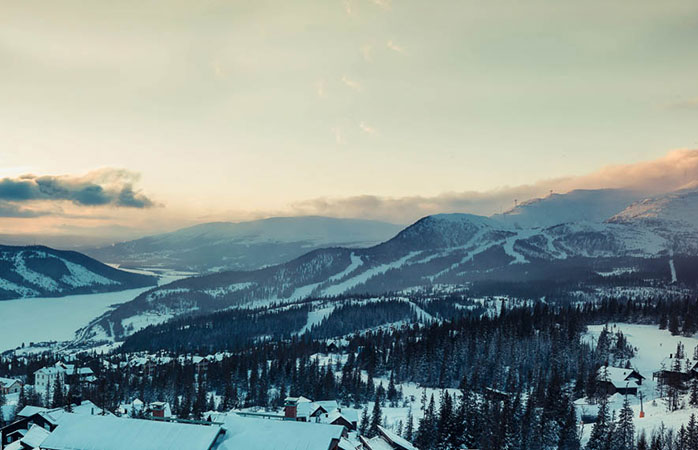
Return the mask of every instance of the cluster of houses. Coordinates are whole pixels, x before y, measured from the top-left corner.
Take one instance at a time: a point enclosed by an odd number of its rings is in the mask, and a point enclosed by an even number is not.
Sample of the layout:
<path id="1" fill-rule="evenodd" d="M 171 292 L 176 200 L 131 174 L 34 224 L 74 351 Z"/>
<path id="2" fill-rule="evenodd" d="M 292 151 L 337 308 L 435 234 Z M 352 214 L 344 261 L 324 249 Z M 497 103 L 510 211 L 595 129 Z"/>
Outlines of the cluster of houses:
<path id="1" fill-rule="evenodd" d="M 354 410 L 344 410 L 334 401 L 313 401 L 304 397 L 287 397 L 283 414 L 267 414 L 247 412 L 207 413 L 203 421 L 179 420 L 173 417 L 167 403 L 157 402 L 146 404 L 139 400 L 120 406 L 116 415 L 98 407 L 90 401 L 84 401 L 69 408 L 47 408 L 26 406 L 18 413 L 15 421 L 0 429 L 0 450 L 69 450 L 81 448 L 97 448 L 105 450 L 122 450 L 138 448 L 144 450 L 167 448 L 193 450 L 263 450 L 281 448 L 312 450 L 417 450 L 412 444 L 386 428 L 380 427 L 377 437 L 367 438 L 357 432 L 357 418 Z"/>

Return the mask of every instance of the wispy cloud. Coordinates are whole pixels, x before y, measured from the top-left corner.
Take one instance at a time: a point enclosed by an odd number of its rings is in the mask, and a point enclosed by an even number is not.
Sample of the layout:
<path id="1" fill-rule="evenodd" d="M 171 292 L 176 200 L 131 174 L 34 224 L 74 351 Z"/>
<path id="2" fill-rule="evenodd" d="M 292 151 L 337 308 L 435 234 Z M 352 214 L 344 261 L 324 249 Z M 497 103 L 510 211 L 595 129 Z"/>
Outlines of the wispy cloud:
<path id="1" fill-rule="evenodd" d="M 324 80 L 321 80 L 317 81 L 315 86 L 316 88 L 316 93 L 319 98 L 325 98 L 326 96 L 325 82 Z"/>
<path id="2" fill-rule="evenodd" d="M 212 70 L 215 77 L 215 78 L 220 79 L 224 79 L 226 75 L 221 63 L 219 60 L 215 60 L 212 64 Z"/>
<path id="3" fill-rule="evenodd" d="M 343 0 L 343 5 L 346 13 L 351 16 L 351 15 L 355 15 L 354 14 L 353 6 L 351 0 Z"/>
<path id="4" fill-rule="evenodd" d="M 360 83 L 350 78 L 345 75 L 346 76 L 342 76 L 341 81 L 348 87 L 355 91 L 360 92 L 362 91 L 362 87 Z"/>
<path id="5" fill-rule="evenodd" d="M 373 48 L 372 44 L 366 44 L 361 47 L 361 52 L 364 60 L 370 63 L 373 59 Z"/>
<path id="6" fill-rule="evenodd" d="M 668 109 L 685 110 L 698 110 L 698 98 L 691 99 L 685 100 L 675 102 L 668 105 Z"/>
<path id="7" fill-rule="evenodd" d="M 371 0 L 374 4 L 381 7 L 382 8 L 386 9 L 390 9 L 391 7 L 391 0 Z"/>
<path id="8" fill-rule="evenodd" d="M 406 55 L 407 51 L 402 47 L 397 44 L 392 40 L 389 40 L 386 45 L 389 49 L 394 51 L 398 53 Z"/>
<path id="9" fill-rule="evenodd" d="M 122 169 L 105 168 L 93 171 L 83 176 L 63 175 L 59 176 L 45 175 L 41 176 L 30 174 L 12 178 L 7 177 L 0 180 L 0 201 L 9 202 L 16 205 L 22 203 L 37 201 L 67 201 L 79 206 L 112 206 L 134 208 L 145 208 L 154 206 L 154 202 L 148 197 L 134 189 L 134 185 L 140 177 L 136 173 Z"/>
<path id="10" fill-rule="evenodd" d="M 659 159 L 631 164 L 608 166 L 587 175 L 544 180 L 528 185 L 506 187 L 484 192 L 471 191 L 446 193 L 432 197 L 420 196 L 390 197 L 367 195 L 339 198 L 317 198 L 292 204 L 292 213 L 298 215 L 314 214 L 342 217 L 363 217 L 403 223 L 408 223 L 429 214 L 449 212 L 463 212 L 488 215 L 503 211 L 513 206 L 514 199 L 521 201 L 545 196 L 552 190 L 557 193 L 564 193 L 577 189 L 594 189 L 611 188 L 632 190 L 644 195 L 653 195 L 695 185 L 698 180 L 698 149 L 673 151 Z"/>
<path id="11" fill-rule="evenodd" d="M 372 134 L 372 135 L 377 133 L 377 130 L 369 125 L 362 121 L 359 123 L 359 127 L 364 133 L 368 134 Z"/>
<path id="12" fill-rule="evenodd" d="M 346 145 L 346 141 L 344 137 L 344 135 L 341 128 L 339 127 L 333 127 L 332 130 L 331 130 L 334 136 L 336 144 L 339 145 Z"/>

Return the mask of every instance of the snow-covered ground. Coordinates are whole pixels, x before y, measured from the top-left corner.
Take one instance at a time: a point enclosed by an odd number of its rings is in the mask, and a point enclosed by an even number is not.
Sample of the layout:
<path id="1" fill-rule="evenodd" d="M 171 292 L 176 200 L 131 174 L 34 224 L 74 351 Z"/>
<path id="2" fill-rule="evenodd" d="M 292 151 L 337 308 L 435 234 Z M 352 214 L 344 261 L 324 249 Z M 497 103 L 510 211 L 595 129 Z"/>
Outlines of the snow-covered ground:
<path id="1" fill-rule="evenodd" d="M 674 353 L 679 342 L 683 343 L 686 356 L 691 359 L 694 349 L 698 344 L 698 337 L 672 336 L 668 330 L 661 330 L 655 325 L 623 324 L 609 324 L 609 329 L 613 332 L 620 330 L 628 340 L 631 345 L 637 348 L 636 356 L 631 359 L 632 366 L 645 377 L 640 390 L 643 395 L 643 407 L 645 414 L 644 418 L 639 418 L 640 408 L 640 401 L 639 396 L 628 396 L 634 412 L 634 423 L 637 431 L 644 430 L 649 436 L 654 428 L 658 428 L 663 423 L 669 428 L 678 428 L 689 421 L 690 416 L 695 413 L 698 417 L 698 408 L 691 408 L 686 400 L 686 408 L 669 413 L 665 404 L 658 396 L 656 392 L 656 383 L 652 378 L 653 372 L 659 370 L 663 359 Z M 618 412 L 622 406 L 623 397 L 617 394 L 610 398 L 610 409 Z M 597 339 L 604 325 L 588 326 L 589 332 L 589 338 Z M 589 424 L 583 427 L 583 436 L 584 440 L 588 439 L 593 425 Z M 584 407 L 586 413 L 596 412 L 593 407 Z"/>
<path id="2" fill-rule="evenodd" d="M 61 297 L 42 297 L 0 301 L 0 352 L 12 349 L 31 342 L 58 341 L 66 341 L 74 338 L 76 330 L 86 325 L 92 320 L 110 310 L 113 306 L 129 301 L 150 288 L 140 288 L 114 292 L 93 294 L 76 295 Z M 169 283 L 183 276 L 177 274 L 165 274 L 160 277 L 159 284 Z"/>

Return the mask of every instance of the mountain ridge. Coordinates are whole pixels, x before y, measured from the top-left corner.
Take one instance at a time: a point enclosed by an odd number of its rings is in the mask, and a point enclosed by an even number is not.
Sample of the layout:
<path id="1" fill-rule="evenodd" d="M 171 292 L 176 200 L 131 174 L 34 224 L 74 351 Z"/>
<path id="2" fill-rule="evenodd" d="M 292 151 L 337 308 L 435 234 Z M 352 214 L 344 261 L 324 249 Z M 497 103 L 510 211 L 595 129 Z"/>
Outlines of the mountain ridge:
<path id="1" fill-rule="evenodd" d="M 43 246 L 18 246 L 0 245 L 0 300 L 36 297 L 57 297 L 66 295 L 105 292 L 155 285 L 157 281 L 155 277 L 118 270 L 76 251 L 58 250 Z"/>

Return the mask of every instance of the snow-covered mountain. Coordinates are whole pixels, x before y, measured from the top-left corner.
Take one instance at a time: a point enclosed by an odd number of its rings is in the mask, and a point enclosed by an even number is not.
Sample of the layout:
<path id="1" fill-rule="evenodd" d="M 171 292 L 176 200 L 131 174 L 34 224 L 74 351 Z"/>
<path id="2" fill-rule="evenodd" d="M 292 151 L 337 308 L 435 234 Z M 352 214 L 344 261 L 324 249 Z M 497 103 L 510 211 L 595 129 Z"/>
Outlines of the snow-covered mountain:
<path id="1" fill-rule="evenodd" d="M 171 232 L 84 251 L 89 255 L 105 262 L 134 267 L 160 267 L 169 269 L 193 271 L 202 273 L 226 270 L 251 270 L 288 261 L 317 248 L 342 246 L 347 247 L 367 247 L 384 241 L 395 235 L 402 227 L 389 223 L 376 221 L 309 216 L 305 217 L 282 217 L 236 223 L 226 222 L 206 223 Z"/>
<path id="2" fill-rule="evenodd" d="M 602 222 L 626 208 L 629 204 L 643 198 L 642 194 L 635 191 L 620 189 L 598 189 L 594 190 L 576 190 L 563 194 L 552 194 L 546 197 L 523 202 L 514 208 L 502 214 L 493 215 L 492 219 L 502 224 L 517 228 L 543 228 L 565 223 L 590 222 Z"/>
<path id="3" fill-rule="evenodd" d="M 115 269 L 77 252 L 57 250 L 42 246 L 10 246 L 0 245 L 0 300 L 44 296 L 55 297 L 76 294 L 117 291 L 125 289 L 155 285 L 157 281 L 155 277 L 127 272 Z"/>
<path id="4" fill-rule="evenodd" d="M 698 284 L 698 274 L 695 269 L 698 258 L 698 228 L 689 226 L 695 212 L 692 193 L 682 192 L 667 203 L 665 199 L 653 201 L 663 206 L 650 223 L 636 218 L 640 215 L 615 216 L 607 221 L 573 221 L 545 227 L 521 228 L 498 219 L 466 214 L 438 214 L 421 219 L 384 243 L 368 248 L 332 248 L 315 250 L 286 263 L 252 271 L 232 271 L 181 280 L 143 294 L 104 316 L 93 324 L 93 334 L 103 336 L 109 329 L 117 338 L 150 323 L 164 321 L 181 314 L 199 313 L 243 305 L 261 305 L 296 302 L 306 298 L 384 293 L 436 285 L 459 285 L 490 293 L 526 292 L 535 298 L 595 285 L 654 285 L 680 282 Z M 676 229 L 670 224 L 679 219 L 683 225 Z M 656 227 L 658 217 L 665 226 Z M 564 201 L 556 200 L 557 204 L 566 205 Z M 540 214 L 549 214 L 545 207 Z M 581 204 L 573 199 L 572 204 Z"/>

